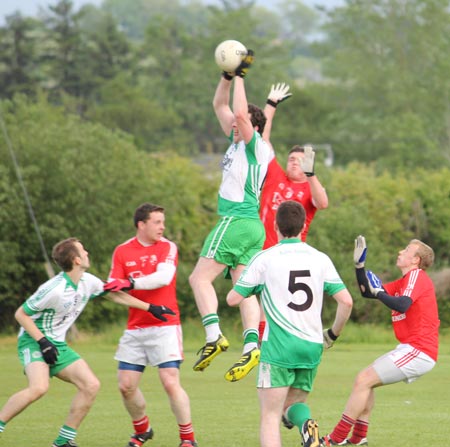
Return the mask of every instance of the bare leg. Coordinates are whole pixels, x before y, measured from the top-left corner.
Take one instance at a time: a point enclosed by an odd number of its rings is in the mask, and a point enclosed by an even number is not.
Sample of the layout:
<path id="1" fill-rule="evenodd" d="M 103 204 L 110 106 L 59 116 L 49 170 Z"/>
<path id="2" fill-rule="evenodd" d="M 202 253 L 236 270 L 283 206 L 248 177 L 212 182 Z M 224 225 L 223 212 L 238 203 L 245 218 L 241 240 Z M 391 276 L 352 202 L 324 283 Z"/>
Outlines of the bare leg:
<path id="1" fill-rule="evenodd" d="M 97 394 L 100 388 L 100 383 L 98 379 L 92 371 L 87 363 L 83 359 L 79 359 L 57 374 L 57 377 L 76 386 L 78 390 L 72 402 L 65 424 L 66 425 L 72 428 L 77 429 L 85 417 L 88 413 L 94 402 Z"/>
<path id="2" fill-rule="evenodd" d="M 118 373 L 119 388 L 125 408 L 126 408 L 132 420 L 135 421 L 142 419 L 146 414 L 146 402 L 142 392 L 139 388 L 139 385 L 142 373 L 137 371 L 123 370 L 119 370 Z"/>
<path id="3" fill-rule="evenodd" d="M 260 405 L 260 443 L 261 447 L 281 447 L 280 423 L 284 404 L 289 388 L 287 387 L 281 387 L 277 388 L 258 388 L 258 394 Z"/>
<path id="4" fill-rule="evenodd" d="M 45 395 L 49 387 L 49 368 L 47 364 L 43 362 L 32 362 L 26 366 L 25 371 L 29 385 L 24 389 L 12 395 L 0 411 L 0 419 L 6 423 L 24 410 L 32 403 Z"/>
<path id="5" fill-rule="evenodd" d="M 159 376 L 162 384 L 168 396 L 171 408 L 176 418 L 178 424 L 186 424 L 191 423 L 191 416 L 190 401 L 186 392 L 182 387 L 180 381 L 179 368 L 159 368 Z"/>

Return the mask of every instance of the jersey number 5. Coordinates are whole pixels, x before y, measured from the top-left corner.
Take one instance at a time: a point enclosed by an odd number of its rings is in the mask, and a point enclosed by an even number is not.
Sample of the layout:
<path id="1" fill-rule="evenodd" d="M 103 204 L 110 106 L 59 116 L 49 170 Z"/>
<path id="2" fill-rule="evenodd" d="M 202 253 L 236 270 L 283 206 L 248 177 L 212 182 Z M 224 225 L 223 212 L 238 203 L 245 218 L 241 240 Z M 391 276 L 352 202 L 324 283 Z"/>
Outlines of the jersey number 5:
<path id="1" fill-rule="evenodd" d="M 297 282 L 297 278 L 306 277 L 311 277 L 310 270 L 298 270 L 296 271 L 290 271 L 289 281 L 289 285 L 288 290 L 293 294 L 298 291 L 303 291 L 306 296 L 306 301 L 302 304 L 296 304 L 291 301 L 288 305 L 288 307 L 296 311 L 304 311 L 310 308 L 312 304 L 313 300 L 313 293 L 310 287 L 306 283 L 302 282 Z"/>

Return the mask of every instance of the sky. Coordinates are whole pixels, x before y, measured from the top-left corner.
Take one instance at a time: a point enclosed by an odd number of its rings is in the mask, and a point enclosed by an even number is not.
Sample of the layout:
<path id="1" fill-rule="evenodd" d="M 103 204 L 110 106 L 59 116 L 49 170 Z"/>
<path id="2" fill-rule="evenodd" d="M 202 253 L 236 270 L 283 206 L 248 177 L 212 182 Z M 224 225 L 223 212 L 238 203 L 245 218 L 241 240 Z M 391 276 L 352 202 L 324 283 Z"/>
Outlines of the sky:
<path id="1" fill-rule="evenodd" d="M 57 0 L 14 0 L 10 1 L 4 0 L 0 0 L 0 24 L 5 24 L 5 16 L 9 15 L 19 10 L 24 16 L 35 16 L 39 10 L 39 6 L 45 9 L 49 4 L 53 5 L 57 3 Z M 343 4 L 345 0 L 303 0 L 303 3 L 311 7 L 315 5 L 315 4 L 330 7 L 338 6 Z M 102 2 L 102 0 L 72 0 L 76 11 L 84 4 L 89 3 L 99 6 Z M 260 0 L 263 5 L 269 6 L 279 2 L 276 0 Z"/>

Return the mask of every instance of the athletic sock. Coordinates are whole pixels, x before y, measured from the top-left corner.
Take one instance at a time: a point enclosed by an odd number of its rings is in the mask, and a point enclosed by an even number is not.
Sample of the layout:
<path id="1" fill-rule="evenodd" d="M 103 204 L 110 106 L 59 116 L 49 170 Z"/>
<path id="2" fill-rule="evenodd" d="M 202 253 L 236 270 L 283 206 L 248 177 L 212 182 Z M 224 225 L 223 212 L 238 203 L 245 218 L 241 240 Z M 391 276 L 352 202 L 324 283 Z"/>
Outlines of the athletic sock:
<path id="1" fill-rule="evenodd" d="M 311 418 L 311 414 L 309 406 L 305 403 L 295 403 L 289 407 L 285 412 L 285 417 L 301 431 L 303 425 L 305 421 Z"/>
<path id="2" fill-rule="evenodd" d="M 142 434 L 148 431 L 150 426 L 148 416 L 144 416 L 144 417 L 138 420 L 132 421 L 132 423 L 134 428 L 134 432 L 137 434 Z"/>
<path id="3" fill-rule="evenodd" d="M 6 422 L 2 421 L 0 421 L 0 433 L 4 431 L 5 430 Z"/>
<path id="4" fill-rule="evenodd" d="M 258 331 L 258 336 L 259 342 L 262 342 L 262 340 L 264 332 L 266 325 L 266 321 L 260 321 Z"/>
<path id="5" fill-rule="evenodd" d="M 367 435 L 369 422 L 358 419 L 355 424 L 353 430 L 351 438 L 348 440 L 353 444 L 358 444 L 362 439 L 367 438 Z"/>
<path id="6" fill-rule="evenodd" d="M 202 323 L 205 329 L 206 335 L 206 342 L 214 342 L 218 339 L 221 334 L 221 330 L 219 324 L 219 316 L 215 313 L 211 313 L 213 314 L 208 314 L 202 317 Z"/>
<path id="7" fill-rule="evenodd" d="M 330 434 L 331 439 L 338 443 L 343 442 L 347 437 L 352 428 L 357 421 L 353 419 L 344 414 L 343 414 L 341 419 Z"/>
<path id="8" fill-rule="evenodd" d="M 258 347 L 258 330 L 255 328 L 249 328 L 243 332 L 244 342 L 243 353 L 249 352 L 253 349 Z"/>
<path id="9" fill-rule="evenodd" d="M 190 441 L 195 442 L 195 437 L 193 429 L 192 423 L 187 423 L 189 424 L 178 424 L 179 428 L 179 432 L 181 441 L 185 440 L 189 440 Z"/>
<path id="10" fill-rule="evenodd" d="M 54 445 L 59 446 L 61 446 L 67 443 L 67 442 L 75 439 L 77 432 L 77 430 L 68 426 L 64 425 L 60 429 L 58 437 L 54 440 Z"/>

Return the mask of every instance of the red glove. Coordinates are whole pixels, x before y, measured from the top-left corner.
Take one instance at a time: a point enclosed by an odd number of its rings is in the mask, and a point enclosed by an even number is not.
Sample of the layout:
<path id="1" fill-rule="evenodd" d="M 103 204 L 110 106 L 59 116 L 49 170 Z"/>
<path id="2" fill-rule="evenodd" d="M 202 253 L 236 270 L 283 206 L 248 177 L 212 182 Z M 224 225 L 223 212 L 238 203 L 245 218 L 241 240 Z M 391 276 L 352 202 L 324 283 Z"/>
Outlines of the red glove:
<path id="1" fill-rule="evenodd" d="M 109 292 L 127 291 L 133 289 L 134 287 L 134 282 L 129 279 L 116 279 L 104 284 L 104 291 Z"/>

